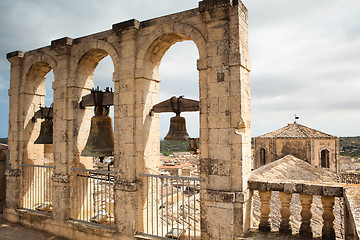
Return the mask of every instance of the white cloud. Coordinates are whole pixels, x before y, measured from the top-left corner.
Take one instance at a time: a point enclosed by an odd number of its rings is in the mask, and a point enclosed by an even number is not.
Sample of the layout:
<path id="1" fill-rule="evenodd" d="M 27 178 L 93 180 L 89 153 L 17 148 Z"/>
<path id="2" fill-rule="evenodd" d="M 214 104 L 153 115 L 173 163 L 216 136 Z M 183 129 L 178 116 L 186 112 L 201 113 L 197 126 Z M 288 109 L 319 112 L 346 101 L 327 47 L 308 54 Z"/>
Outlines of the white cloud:
<path id="1" fill-rule="evenodd" d="M 251 80 L 252 94 L 252 130 L 254 136 L 276 129 L 293 120 L 293 114 L 299 114 L 301 122 L 315 128 L 339 135 L 360 135 L 359 113 L 360 65 L 360 21 L 357 21 L 360 4 L 358 0 L 339 1 L 335 0 L 305 0 L 299 1 L 277 0 L 268 1 L 258 0 L 243 0 L 249 11 L 249 36 L 250 56 L 252 64 Z M 70 0 L 48 1 L 43 0 L 23 1 L 2 0 L 0 4 L 0 55 L 4 56 L 9 52 L 19 49 L 26 51 L 48 45 L 52 40 L 66 36 L 75 38 L 110 29 L 112 24 L 134 18 L 141 21 L 198 7 L 198 1 L 190 0 L 177 1 L 159 0 L 136 0 L 127 2 L 108 0 L 99 1 L 93 0 Z M 171 96 L 184 94 L 190 98 L 198 99 L 198 74 L 196 68 L 197 51 L 195 46 L 191 43 L 177 43 L 165 54 L 161 67 L 162 80 L 160 88 L 160 98 L 165 99 Z M 94 75 L 95 85 L 110 85 L 113 71 L 112 60 L 104 59 L 97 67 Z M 7 99 L 6 90 L 9 86 L 9 64 L 3 57 L 0 61 L 0 81 L 1 101 Z M 197 126 L 198 120 L 189 120 L 187 126 Z M 183 44 L 190 44 L 182 49 Z M 7 133 L 0 131 L 0 136 Z M 8 121 L 0 122 L 5 125 Z"/>

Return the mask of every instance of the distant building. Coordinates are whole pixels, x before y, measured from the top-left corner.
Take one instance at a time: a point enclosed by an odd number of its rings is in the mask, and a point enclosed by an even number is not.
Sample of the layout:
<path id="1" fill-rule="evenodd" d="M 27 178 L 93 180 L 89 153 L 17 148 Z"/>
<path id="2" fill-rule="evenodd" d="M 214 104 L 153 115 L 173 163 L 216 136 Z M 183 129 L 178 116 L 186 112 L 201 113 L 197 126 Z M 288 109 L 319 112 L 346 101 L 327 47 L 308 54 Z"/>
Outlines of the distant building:
<path id="1" fill-rule="evenodd" d="M 165 171 L 169 172 L 172 176 L 190 176 L 191 170 L 194 166 L 194 164 L 186 163 L 185 164 L 169 165 L 160 166 L 159 169 L 159 171 L 163 172 Z"/>
<path id="2" fill-rule="evenodd" d="M 293 124 L 289 124 L 282 128 L 266 134 L 254 138 L 254 169 L 258 168 L 264 165 L 284 157 L 287 155 L 292 155 L 309 163 L 316 167 L 326 168 L 336 172 L 338 171 L 339 147 L 339 138 L 319 131 L 294 122 Z"/>

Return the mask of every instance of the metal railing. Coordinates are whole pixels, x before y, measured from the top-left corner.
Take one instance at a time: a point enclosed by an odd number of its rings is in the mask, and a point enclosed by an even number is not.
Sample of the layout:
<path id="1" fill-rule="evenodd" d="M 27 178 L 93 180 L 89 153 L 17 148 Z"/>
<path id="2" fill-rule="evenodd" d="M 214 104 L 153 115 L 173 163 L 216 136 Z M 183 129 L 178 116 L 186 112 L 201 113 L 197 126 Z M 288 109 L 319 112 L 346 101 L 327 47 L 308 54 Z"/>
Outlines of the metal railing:
<path id="1" fill-rule="evenodd" d="M 114 171 L 89 170 L 85 169 L 72 169 L 74 172 L 74 188 L 73 195 L 74 193 L 73 219 L 77 221 L 110 226 L 114 225 L 115 216 L 114 215 Z"/>
<path id="2" fill-rule="evenodd" d="M 204 179 L 191 177 L 163 176 L 161 175 L 140 174 L 140 176 L 146 177 L 145 183 L 146 185 L 146 200 L 144 212 L 144 231 L 143 235 L 160 238 L 183 239 L 201 239 L 200 218 L 200 181 L 204 181 Z"/>
<path id="3" fill-rule="evenodd" d="M 52 182 L 51 178 L 53 173 L 54 166 L 34 165 L 26 164 L 22 164 L 23 172 L 23 192 L 22 207 L 26 209 L 31 210 L 37 211 L 45 213 L 52 213 Z"/>

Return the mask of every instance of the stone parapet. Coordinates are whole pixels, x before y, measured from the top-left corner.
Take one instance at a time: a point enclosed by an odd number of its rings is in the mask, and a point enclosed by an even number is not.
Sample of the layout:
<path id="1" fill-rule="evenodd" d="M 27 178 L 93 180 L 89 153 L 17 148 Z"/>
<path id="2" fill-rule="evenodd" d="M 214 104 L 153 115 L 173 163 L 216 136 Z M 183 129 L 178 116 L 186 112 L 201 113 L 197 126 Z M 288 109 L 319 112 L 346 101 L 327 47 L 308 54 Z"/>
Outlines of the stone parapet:
<path id="1" fill-rule="evenodd" d="M 250 180 L 248 183 L 251 190 L 267 191 L 278 191 L 288 193 L 295 193 L 311 195 L 329 196 L 338 197 L 343 197 L 343 190 L 346 185 L 341 183 L 320 183 L 316 182 L 296 181 L 289 181 L 277 182 L 269 180 L 265 182 L 263 181 L 254 181 Z"/>
<path id="2" fill-rule="evenodd" d="M 344 188 L 345 210 L 345 234 L 348 240 L 349 239 L 360 239 L 360 211 L 359 213 L 360 205 L 360 185 L 346 185 L 348 186 Z"/>

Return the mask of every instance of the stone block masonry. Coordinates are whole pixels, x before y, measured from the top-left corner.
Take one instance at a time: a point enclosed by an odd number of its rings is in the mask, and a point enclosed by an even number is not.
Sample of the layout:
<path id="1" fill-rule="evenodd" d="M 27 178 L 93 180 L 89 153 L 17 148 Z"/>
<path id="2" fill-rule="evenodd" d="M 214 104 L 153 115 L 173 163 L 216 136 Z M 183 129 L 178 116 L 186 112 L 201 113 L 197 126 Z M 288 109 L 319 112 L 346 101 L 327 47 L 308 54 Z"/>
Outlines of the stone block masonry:
<path id="1" fill-rule="evenodd" d="M 7 198 L 4 217 L 8 220 L 25 224 L 73 239 L 85 238 L 108 239 L 130 239 L 144 228 L 143 212 L 146 194 L 145 184 L 138 173 L 153 173 L 159 164 L 159 118 L 148 114 L 153 105 L 159 102 L 159 66 L 166 51 L 175 43 L 188 40 L 196 44 L 200 56 L 198 63 L 200 94 L 200 127 L 201 177 L 205 179 L 201 184 L 200 194 L 202 239 L 231 239 L 244 235 L 249 227 L 250 196 L 247 185 L 247 177 L 250 171 L 250 138 L 250 64 L 248 51 L 247 10 L 239 0 L 202 0 L 198 8 L 141 22 L 135 19 L 114 24 L 110 30 L 74 39 L 67 37 L 51 41 L 51 45 L 27 52 L 16 51 L 8 54 L 7 59 L 11 64 L 9 96 L 10 100 L 9 135 L 10 168 L 7 175 Z M 74 174 L 71 168 L 90 168 L 91 159 L 79 156 L 88 135 L 92 110 L 79 108 L 81 97 L 88 94 L 93 84 L 93 73 L 98 63 L 106 56 L 110 56 L 114 65 L 113 79 L 115 92 L 114 103 L 114 134 L 115 146 L 114 153 L 115 165 L 114 202 L 115 225 L 112 229 L 71 222 L 74 210 L 71 204 L 74 197 Z M 46 162 L 54 166 L 53 189 L 53 213 L 49 216 L 42 216 L 21 210 L 23 205 L 22 168 L 22 164 L 42 164 Z M 54 73 L 53 89 L 54 93 L 54 140 L 52 156 L 45 152 L 44 146 L 34 144 L 40 129 L 40 121 L 33 123 L 31 119 L 39 104 L 44 102 L 44 77 L 51 69 Z M 223 196 L 240 196 L 232 198 Z"/>

